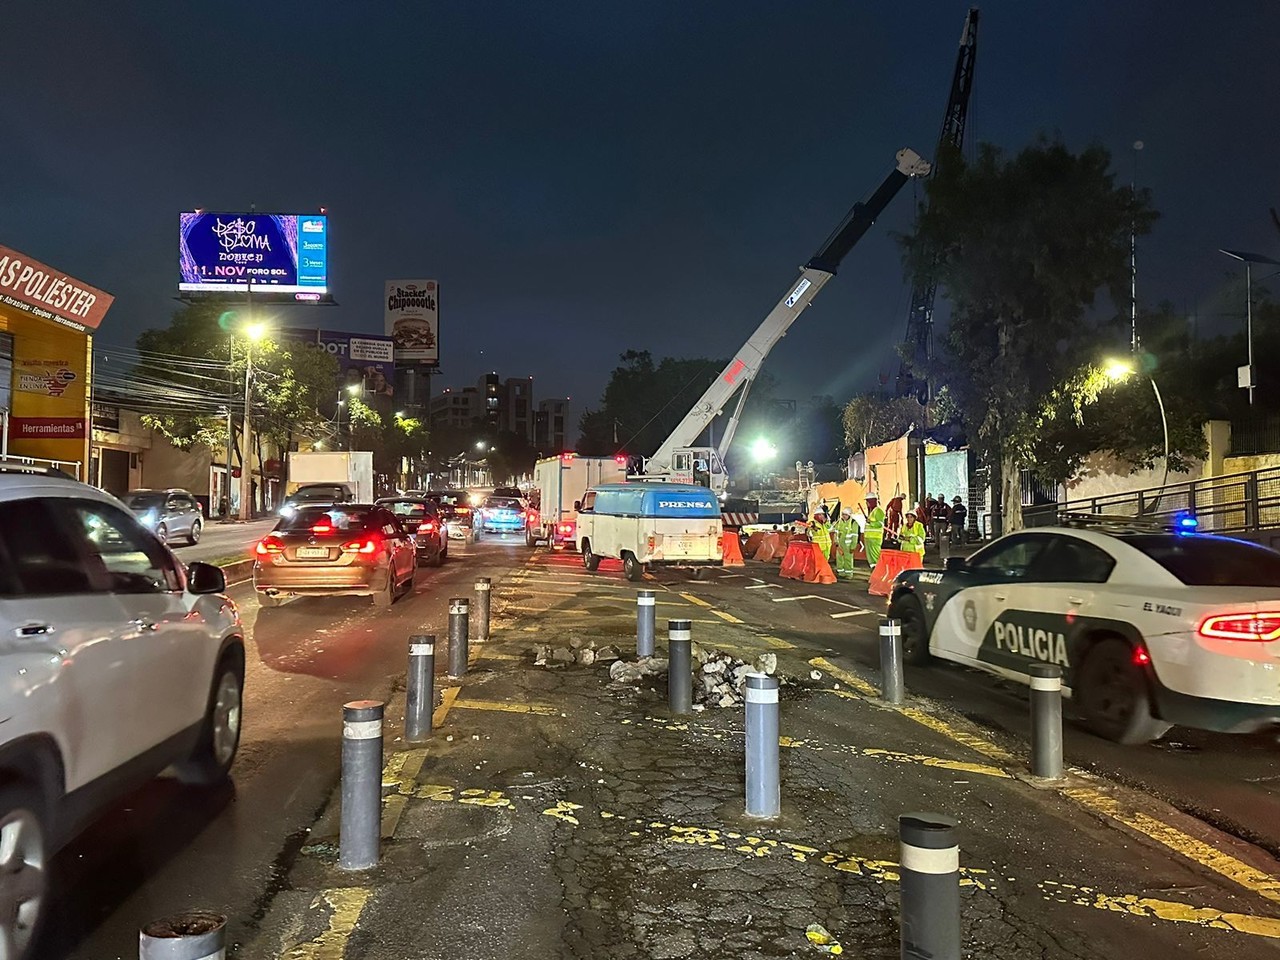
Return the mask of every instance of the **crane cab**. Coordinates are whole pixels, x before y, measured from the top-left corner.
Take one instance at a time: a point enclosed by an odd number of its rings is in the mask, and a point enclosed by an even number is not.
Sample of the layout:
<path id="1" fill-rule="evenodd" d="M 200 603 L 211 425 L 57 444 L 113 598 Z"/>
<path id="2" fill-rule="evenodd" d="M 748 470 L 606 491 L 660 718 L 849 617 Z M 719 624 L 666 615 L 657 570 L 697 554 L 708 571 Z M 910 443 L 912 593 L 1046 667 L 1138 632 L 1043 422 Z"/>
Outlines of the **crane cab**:
<path id="1" fill-rule="evenodd" d="M 724 494 L 728 486 L 728 475 L 715 447 L 680 447 L 675 449 L 672 455 L 670 470 L 660 475 L 646 475 L 645 479 L 699 486 L 708 488 L 718 495 Z"/>

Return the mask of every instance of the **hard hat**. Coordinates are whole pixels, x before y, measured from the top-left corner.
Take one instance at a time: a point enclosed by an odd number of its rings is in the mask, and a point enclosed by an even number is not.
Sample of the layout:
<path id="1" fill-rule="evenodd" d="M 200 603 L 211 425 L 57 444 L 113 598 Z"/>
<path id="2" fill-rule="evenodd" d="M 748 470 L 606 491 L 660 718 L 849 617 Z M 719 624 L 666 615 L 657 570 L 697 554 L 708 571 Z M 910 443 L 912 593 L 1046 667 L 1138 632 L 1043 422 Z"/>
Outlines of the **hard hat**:
<path id="1" fill-rule="evenodd" d="M 872 493 L 867 493 L 864 499 L 867 501 L 878 501 L 878 497 Z"/>
<path id="2" fill-rule="evenodd" d="M 843 507 L 841 512 L 843 516 L 852 516 L 852 508 L 846 506 Z"/>
<path id="3" fill-rule="evenodd" d="M 953 503 L 960 503 L 962 502 L 962 498 L 958 495 L 953 498 Z"/>

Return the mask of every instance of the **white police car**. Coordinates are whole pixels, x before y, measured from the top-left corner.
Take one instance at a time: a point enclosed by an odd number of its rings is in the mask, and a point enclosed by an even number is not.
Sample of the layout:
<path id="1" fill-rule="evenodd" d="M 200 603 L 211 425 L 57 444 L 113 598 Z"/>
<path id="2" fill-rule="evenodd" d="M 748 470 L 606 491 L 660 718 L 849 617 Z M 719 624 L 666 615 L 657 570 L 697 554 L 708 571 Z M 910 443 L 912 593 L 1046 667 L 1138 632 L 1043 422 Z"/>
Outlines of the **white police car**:
<path id="1" fill-rule="evenodd" d="M 1280 553 L 1245 541 L 1194 533 L 1194 519 L 1184 518 L 1181 531 L 1091 523 L 1083 526 L 1029 529 L 1000 538 L 967 559 L 951 558 L 944 571 L 917 570 L 901 573 L 893 587 L 888 614 L 902 621 L 905 658 L 918 663 L 934 655 L 1026 683 L 1030 663 L 1056 663 L 1064 671 L 1064 689 L 1095 733 L 1126 744 L 1156 740 L 1174 724 L 1227 732 L 1247 732 L 1280 723 Z"/>

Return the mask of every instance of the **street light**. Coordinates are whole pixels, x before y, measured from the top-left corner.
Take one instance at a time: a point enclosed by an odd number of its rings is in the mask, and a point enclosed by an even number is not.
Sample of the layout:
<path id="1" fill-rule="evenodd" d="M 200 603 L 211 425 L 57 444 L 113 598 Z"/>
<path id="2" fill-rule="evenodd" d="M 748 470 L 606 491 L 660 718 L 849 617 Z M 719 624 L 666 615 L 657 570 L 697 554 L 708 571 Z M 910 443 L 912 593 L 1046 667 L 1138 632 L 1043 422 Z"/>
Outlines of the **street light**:
<path id="1" fill-rule="evenodd" d="M 761 437 L 755 440 L 752 445 L 751 450 L 753 458 L 758 462 L 762 463 L 772 459 L 777 454 L 777 448 L 767 438 Z"/>
<path id="2" fill-rule="evenodd" d="M 1250 406 L 1254 403 L 1255 375 L 1253 357 L 1251 277 L 1251 265 L 1256 263 L 1280 266 L 1280 261 L 1259 254 L 1223 249 L 1219 249 L 1221 253 L 1244 263 L 1246 271 L 1247 331 L 1248 355 L 1248 365 L 1238 369 L 1238 386 L 1247 388 Z"/>
<path id="3" fill-rule="evenodd" d="M 239 516 L 243 522 L 252 519 L 252 480 L 251 457 L 252 452 L 251 417 L 252 345 L 264 337 L 267 331 L 266 324 L 259 322 L 252 322 L 244 325 L 243 331 L 246 341 L 246 360 L 244 394 L 243 429 L 244 452 L 241 461 L 240 506 Z M 231 444 L 228 438 L 228 449 Z"/>
<path id="4" fill-rule="evenodd" d="M 1164 472 L 1161 488 L 1168 484 L 1170 450 L 1169 432 L 1166 412 L 1162 397 L 1157 384 L 1153 377 L 1146 377 L 1151 384 L 1160 412 L 1163 434 Z M 1114 383 L 1120 383 L 1137 374 L 1132 362 L 1116 359 L 1109 359 L 1105 364 L 1103 371 L 1105 378 Z"/>
<path id="5" fill-rule="evenodd" d="M 484 452 L 487 448 L 487 444 L 483 441 L 479 441 L 475 444 L 475 448 L 479 451 Z"/>

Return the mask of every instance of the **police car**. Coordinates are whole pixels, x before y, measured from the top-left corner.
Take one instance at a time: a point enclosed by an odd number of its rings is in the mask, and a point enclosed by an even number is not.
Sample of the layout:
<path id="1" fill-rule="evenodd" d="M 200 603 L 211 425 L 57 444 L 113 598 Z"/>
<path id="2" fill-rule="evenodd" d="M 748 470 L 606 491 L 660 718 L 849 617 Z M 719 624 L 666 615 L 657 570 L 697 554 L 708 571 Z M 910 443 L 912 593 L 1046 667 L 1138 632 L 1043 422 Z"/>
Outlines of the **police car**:
<path id="1" fill-rule="evenodd" d="M 1000 538 L 968 558 L 950 558 L 944 571 L 914 570 L 899 574 L 890 597 L 889 615 L 902 621 L 904 658 L 919 663 L 936 656 L 1027 683 L 1030 663 L 1055 663 L 1064 671 L 1064 688 L 1093 732 L 1121 743 L 1140 743 L 1159 738 L 1174 724 L 1227 732 L 1248 732 L 1280 723 L 1280 553 L 1245 541 L 1195 533 L 1195 519 L 1184 516 L 1172 530 L 1086 518 L 1064 527 L 1029 529 Z"/>

